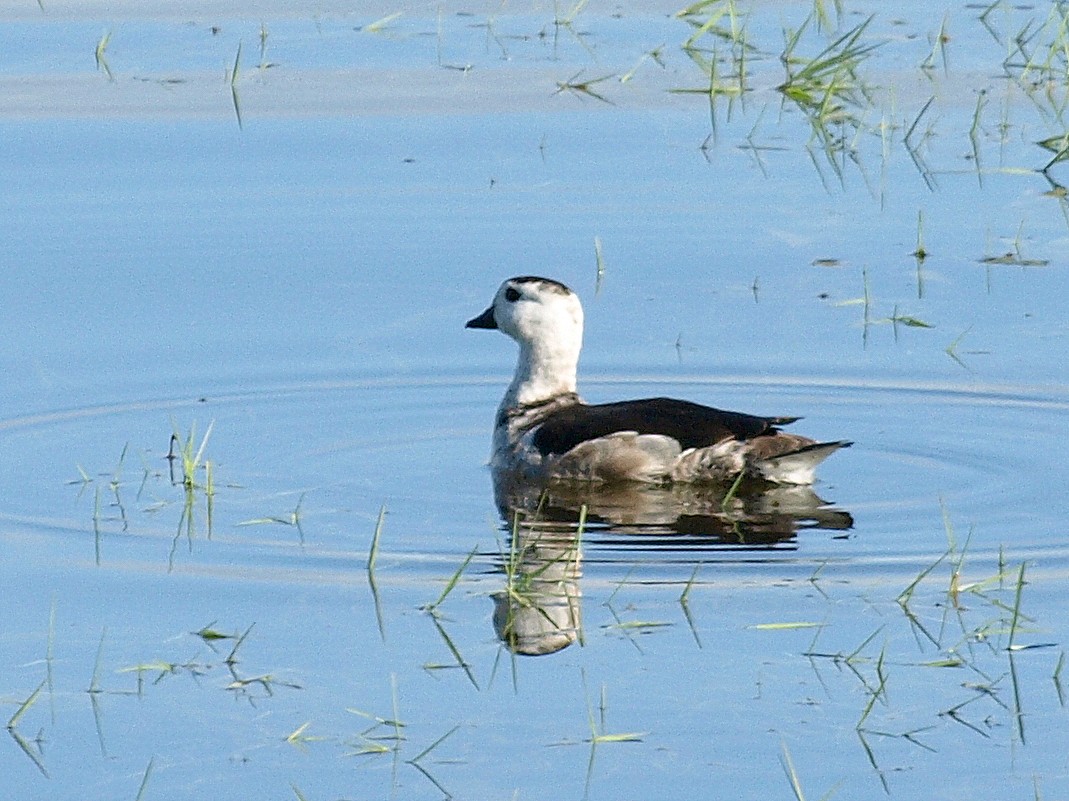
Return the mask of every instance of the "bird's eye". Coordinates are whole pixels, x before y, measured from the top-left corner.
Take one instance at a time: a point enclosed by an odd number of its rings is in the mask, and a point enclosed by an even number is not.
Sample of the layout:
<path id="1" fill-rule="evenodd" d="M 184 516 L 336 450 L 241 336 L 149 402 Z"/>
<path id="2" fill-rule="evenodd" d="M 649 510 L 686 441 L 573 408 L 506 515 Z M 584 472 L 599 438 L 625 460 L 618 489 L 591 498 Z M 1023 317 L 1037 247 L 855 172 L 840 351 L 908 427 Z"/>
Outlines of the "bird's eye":
<path id="1" fill-rule="evenodd" d="M 521 295 L 516 289 L 510 287 L 506 289 L 505 295 L 505 299 L 509 302 L 515 302 L 520 299 Z"/>

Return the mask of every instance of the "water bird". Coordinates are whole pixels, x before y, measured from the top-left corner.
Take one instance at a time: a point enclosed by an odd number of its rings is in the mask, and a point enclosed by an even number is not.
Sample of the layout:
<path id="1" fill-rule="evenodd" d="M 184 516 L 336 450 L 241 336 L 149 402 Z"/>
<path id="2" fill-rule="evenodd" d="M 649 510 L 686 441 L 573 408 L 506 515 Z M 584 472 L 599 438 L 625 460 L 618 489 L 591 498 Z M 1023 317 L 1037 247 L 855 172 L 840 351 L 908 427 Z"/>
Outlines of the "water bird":
<path id="1" fill-rule="evenodd" d="M 822 442 L 780 430 L 800 417 L 766 417 L 718 409 L 683 400 L 661 397 L 587 405 L 577 393 L 577 370 L 583 335 L 583 309 L 577 294 L 558 280 L 534 276 L 518 276 L 503 281 L 488 309 L 466 323 L 466 328 L 500 330 L 519 344 L 519 355 L 515 373 L 498 408 L 493 435 L 491 467 L 530 479 L 608 483 L 625 482 L 660 484 L 734 481 L 740 477 L 774 484 L 805 485 L 813 483 L 815 467 L 835 451 L 853 444 L 845 440 Z"/>

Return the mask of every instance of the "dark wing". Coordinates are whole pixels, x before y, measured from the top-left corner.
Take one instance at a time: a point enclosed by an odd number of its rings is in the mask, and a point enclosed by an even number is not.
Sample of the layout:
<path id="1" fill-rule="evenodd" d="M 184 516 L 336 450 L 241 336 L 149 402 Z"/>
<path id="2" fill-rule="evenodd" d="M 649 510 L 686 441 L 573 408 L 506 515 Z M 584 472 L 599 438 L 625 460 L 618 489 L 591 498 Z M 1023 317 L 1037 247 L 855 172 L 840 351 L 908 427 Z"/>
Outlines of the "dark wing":
<path id="1" fill-rule="evenodd" d="M 787 417 L 762 417 L 717 409 L 686 401 L 666 398 L 651 398 L 638 400 L 596 405 L 573 405 L 553 414 L 534 432 L 533 444 L 543 455 L 564 453 L 584 441 L 621 431 L 634 431 L 640 434 L 662 434 L 676 439 L 683 449 L 708 446 L 726 439 L 744 440 L 772 432 L 777 425 L 785 425 L 798 419 Z"/>

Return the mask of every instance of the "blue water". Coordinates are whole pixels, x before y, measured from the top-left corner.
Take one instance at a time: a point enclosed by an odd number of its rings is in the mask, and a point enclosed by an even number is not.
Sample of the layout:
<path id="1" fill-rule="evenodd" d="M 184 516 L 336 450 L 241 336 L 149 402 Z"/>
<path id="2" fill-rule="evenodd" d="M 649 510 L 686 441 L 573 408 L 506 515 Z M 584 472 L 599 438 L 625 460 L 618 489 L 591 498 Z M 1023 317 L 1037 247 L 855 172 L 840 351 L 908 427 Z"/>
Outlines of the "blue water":
<path id="1" fill-rule="evenodd" d="M 1068 400 L 1065 201 L 1048 190 L 1066 175 L 1035 142 L 1061 132 L 1058 83 L 1037 91 L 1019 66 L 1003 67 L 1008 39 L 1034 15 L 1038 49 L 1054 39 L 1042 13 L 1000 8 L 984 28 L 965 4 L 950 8 L 949 67 L 920 71 L 940 22 L 922 5 L 875 17 L 868 36 L 884 43 L 860 69 L 873 90 L 839 177 L 800 112 L 780 99 L 782 27 L 800 25 L 809 7 L 757 5 L 749 18 L 751 91 L 731 105 L 702 96 L 669 92 L 709 81 L 678 47 L 692 29 L 665 14 L 584 10 L 570 29 L 543 9 L 464 16 L 410 11 L 378 35 L 355 29 L 379 17 L 264 15 L 173 20 L 132 11 L 113 19 L 0 20 L 0 370 L 0 579 L 0 700 L 10 716 L 42 685 L 0 749 L 10 791 L 21 798 L 135 797 L 150 763 L 144 798 L 242 797 L 615 798 L 678 792 L 752 798 L 793 792 L 782 762 L 789 753 L 806 796 L 876 797 L 1049 796 L 1065 783 L 1064 626 L 1066 471 L 1059 447 Z M 506 276 L 548 274 L 580 292 L 588 317 L 579 387 L 591 402 L 663 394 L 759 413 L 803 415 L 804 434 L 856 441 L 824 465 L 816 492 L 854 526 L 789 532 L 772 546 L 640 541 L 625 524 L 592 523 L 580 546 L 581 642 L 542 658 L 511 656 L 494 632 L 493 609 L 508 539 L 486 470 L 492 414 L 512 369 L 514 344 L 497 335 L 463 330 Z M 211 429 L 193 492 L 172 483 L 166 454 L 172 432 L 199 440 Z M 902 139 L 930 97 L 936 97 L 913 134 L 930 175 L 921 175 Z M 557 82 L 627 73 L 591 86 L 611 103 L 558 88 Z M 208 626 L 230 636 L 248 631 L 228 668 L 233 639 L 209 643 L 191 633 Z M 381 507 L 384 522 L 371 592 L 365 566 Z M 243 55 L 236 114 L 227 74 L 240 39 Z M 435 617 L 426 612 L 470 553 L 475 554 Z M 95 43 L 108 29 L 110 79 L 94 65 Z M 810 29 L 801 52 L 812 56 L 835 35 Z M 257 71 L 260 22 L 273 66 Z M 983 264 L 1007 253 L 1043 264 Z M 635 734 L 634 742 L 591 741 L 598 734 Z M 407 724 L 398 731 L 352 710 Z M 918 214 L 927 258 L 917 263 Z M 662 45 L 663 68 L 642 54 Z"/>

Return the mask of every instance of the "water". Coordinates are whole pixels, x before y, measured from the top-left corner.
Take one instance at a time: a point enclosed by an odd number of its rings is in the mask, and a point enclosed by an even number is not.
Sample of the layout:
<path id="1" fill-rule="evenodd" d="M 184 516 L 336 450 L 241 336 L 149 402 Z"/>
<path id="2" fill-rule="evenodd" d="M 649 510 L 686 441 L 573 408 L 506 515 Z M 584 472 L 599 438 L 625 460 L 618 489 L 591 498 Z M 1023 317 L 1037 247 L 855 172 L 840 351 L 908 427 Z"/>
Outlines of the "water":
<path id="1" fill-rule="evenodd" d="M 377 34 L 357 29 L 398 9 L 298 14 L 259 5 L 243 13 L 130 6 L 104 14 L 35 7 L 4 12 L 1 51 L 0 314 L 0 541 L 4 546 L 0 699 L 15 718 L 0 758 L 19 798 L 138 797 L 256 796 L 466 798 L 649 797 L 667 788 L 750 799 L 792 793 L 789 761 L 806 796 L 915 798 L 1051 796 L 1067 779 L 1063 690 L 1066 470 L 1058 445 L 1069 400 L 1066 360 L 1064 167 L 1034 142 L 1063 133 L 1064 84 L 1006 49 L 1030 18 L 1039 30 L 1031 54 L 1055 41 L 1044 10 L 999 7 L 984 20 L 964 3 L 948 7 L 946 66 L 934 38 L 942 22 L 925 6 L 847 8 L 841 32 L 877 11 L 864 40 L 884 42 L 858 69 L 870 95 L 830 128 L 850 149 L 823 151 L 803 113 L 780 97 L 782 28 L 800 26 L 811 5 L 755 3 L 748 17 L 750 90 L 743 100 L 674 92 L 710 82 L 679 46 L 694 29 L 668 14 L 589 6 L 570 25 L 554 25 L 552 8 L 409 9 Z M 795 428 L 813 437 L 856 441 L 821 467 L 822 525 L 786 526 L 763 540 L 745 525 L 713 532 L 708 498 L 600 499 L 578 548 L 528 552 L 508 572 L 509 540 L 486 466 L 492 417 L 515 358 L 506 338 L 462 329 L 507 275 L 530 273 L 558 277 L 582 294 L 588 318 L 579 389 L 591 402 L 664 394 L 757 413 L 805 415 Z M 510 585 L 521 607 L 576 614 L 578 641 L 549 656 L 515 656 L 503 647 L 494 608 Z M 211 425 L 195 487 L 187 492 L 166 457 L 173 432 L 197 449 Z M 809 29 L 798 52 L 812 56 L 836 36 Z M 365 565 L 381 508 L 386 507 L 371 583 Z M 566 592 L 572 607 L 533 591 L 543 579 Z M 243 61 L 233 94 L 227 74 L 241 41 Z M 107 76 L 92 53 L 107 30 Z M 727 80 L 729 40 L 714 42 Z M 456 586 L 433 607 L 470 554 Z M 597 280 L 595 236 L 606 268 Z"/>

